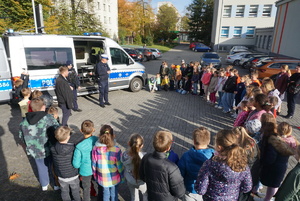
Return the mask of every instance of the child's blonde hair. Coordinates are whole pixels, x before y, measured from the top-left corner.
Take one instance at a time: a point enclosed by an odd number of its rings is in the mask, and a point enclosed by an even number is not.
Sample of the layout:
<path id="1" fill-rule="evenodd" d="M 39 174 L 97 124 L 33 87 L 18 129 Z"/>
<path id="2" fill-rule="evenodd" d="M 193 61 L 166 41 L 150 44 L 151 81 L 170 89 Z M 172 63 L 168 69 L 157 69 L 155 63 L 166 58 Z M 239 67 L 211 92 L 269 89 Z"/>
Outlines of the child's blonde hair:
<path id="1" fill-rule="evenodd" d="M 44 94 L 42 92 L 38 90 L 34 90 L 31 95 L 31 98 L 34 99 L 42 96 Z"/>
<path id="2" fill-rule="evenodd" d="M 47 112 L 49 114 L 53 115 L 54 116 L 58 116 L 58 109 L 56 107 L 52 106 L 50 106 Z"/>
<path id="3" fill-rule="evenodd" d="M 136 180 L 140 179 L 139 178 L 139 168 L 141 160 L 140 155 L 139 157 L 139 152 L 140 152 L 143 146 L 144 142 L 144 140 L 142 136 L 138 134 L 132 134 L 128 143 L 130 147 L 129 154 L 132 158 L 133 170 L 133 175 Z"/>
<path id="4" fill-rule="evenodd" d="M 196 128 L 193 132 L 193 137 L 194 145 L 208 145 L 210 142 L 211 137 L 210 133 L 207 128 L 203 127 L 198 127 L 200 128 Z"/>
<path id="5" fill-rule="evenodd" d="M 64 141 L 69 137 L 71 132 L 71 128 L 70 128 L 67 126 L 62 126 L 58 127 L 55 131 L 55 138 L 60 142 Z"/>
<path id="6" fill-rule="evenodd" d="M 278 135 L 283 136 L 288 136 L 292 135 L 292 126 L 286 122 L 282 122 L 278 125 L 277 130 Z"/>
<path id="7" fill-rule="evenodd" d="M 154 136 L 153 141 L 153 145 L 154 149 L 158 152 L 164 152 L 168 150 L 171 147 L 173 139 L 172 134 L 168 131 L 158 131 Z"/>
<path id="8" fill-rule="evenodd" d="M 246 170 L 247 164 L 247 156 L 245 150 L 241 147 L 238 144 L 236 135 L 234 134 L 232 130 L 222 130 L 217 133 L 216 138 L 216 144 L 218 149 L 219 145 L 221 149 L 219 152 L 221 156 L 225 156 L 225 158 L 221 157 L 216 157 L 216 160 L 220 161 L 225 161 L 225 162 L 233 171 L 237 172 L 241 172 Z"/>
<path id="9" fill-rule="evenodd" d="M 31 90 L 28 88 L 25 88 L 21 89 L 22 96 L 25 97 L 30 95 L 31 94 Z"/>
<path id="10" fill-rule="evenodd" d="M 39 98 L 32 99 L 30 103 L 30 107 L 31 107 L 33 112 L 41 111 L 42 108 L 45 104 L 42 98 L 39 97 Z"/>
<path id="11" fill-rule="evenodd" d="M 17 87 L 21 86 L 24 82 L 22 79 L 17 79 L 14 83 L 15 87 Z"/>

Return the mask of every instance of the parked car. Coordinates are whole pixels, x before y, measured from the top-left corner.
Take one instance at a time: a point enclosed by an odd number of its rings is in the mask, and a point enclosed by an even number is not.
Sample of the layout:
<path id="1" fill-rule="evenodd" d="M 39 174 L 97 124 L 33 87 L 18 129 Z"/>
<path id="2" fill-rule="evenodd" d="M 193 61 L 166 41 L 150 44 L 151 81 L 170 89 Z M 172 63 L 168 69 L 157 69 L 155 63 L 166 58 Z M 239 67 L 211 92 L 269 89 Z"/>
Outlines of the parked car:
<path id="1" fill-rule="evenodd" d="M 194 49 L 195 52 L 199 52 L 204 51 L 208 52 L 212 49 L 211 48 L 207 46 L 202 43 L 198 43 L 198 45 L 197 43 Z"/>
<path id="2" fill-rule="evenodd" d="M 233 46 L 229 52 L 229 55 L 232 55 L 239 52 L 245 52 L 249 51 L 247 47 L 243 46 Z"/>
<path id="3" fill-rule="evenodd" d="M 136 61 L 142 62 L 144 58 L 143 54 L 139 51 L 134 49 L 128 48 L 124 48 L 125 51 Z"/>
<path id="4" fill-rule="evenodd" d="M 244 63 L 242 66 L 243 68 L 248 69 L 250 70 L 251 73 L 251 68 L 252 66 L 256 65 L 256 63 L 261 61 L 264 60 L 270 59 L 274 58 L 267 55 L 256 55 L 250 58 L 245 62 Z"/>
<path id="5" fill-rule="evenodd" d="M 227 63 L 230 63 L 237 66 L 239 65 L 239 62 L 243 56 L 250 53 L 251 52 L 239 52 L 241 53 L 237 53 L 232 55 L 227 55 L 227 60 L 226 58 Z"/>
<path id="6" fill-rule="evenodd" d="M 250 54 L 245 54 L 241 59 L 239 62 L 239 65 L 242 65 L 240 66 L 245 67 L 245 64 L 250 58 L 262 56 L 266 56 L 268 55 L 264 55 L 260 53 L 248 53 Z"/>
<path id="7" fill-rule="evenodd" d="M 189 49 L 193 50 L 194 52 L 195 46 L 200 42 L 191 42 L 189 46 Z"/>
<path id="8" fill-rule="evenodd" d="M 142 52 L 142 53 L 144 57 L 144 61 L 148 61 L 152 59 L 152 55 L 153 55 L 151 50 L 147 48 L 135 48 L 135 50 L 137 50 L 141 52 Z"/>
<path id="9" fill-rule="evenodd" d="M 221 57 L 215 52 L 205 52 L 207 53 L 203 53 L 203 54 L 200 58 L 200 62 L 201 66 L 206 66 L 210 64 L 211 63 L 213 64 L 214 68 L 219 69 L 220 69 L 222 65 L 221 61 Z"/>
<path id="10" fill-rule="evenodd" d="M 295 73 L 296 66 L 300 63 L 300 60 L 295 59 L 283 58 L 275 58 L 271 59 L 263 61 L 256 66 L 254 66 L 252 67 L 252 71 L 257 71 L 259 76 L 257 77 L 261 79 L 265 77 L 271 77 L 277 74 L 281 71 L 280 67 L 285 64 L 289 66 L 289 68 L 291 71 L 291 73 Z"/>
<path id="11" fill-rule="evenodd" d="M 157 49 L 153 48 L 150 48 L 150 50 L 152 53 L 152 59 L 157 59 L 162 57 L 162 56 L 161 52 Z"/>

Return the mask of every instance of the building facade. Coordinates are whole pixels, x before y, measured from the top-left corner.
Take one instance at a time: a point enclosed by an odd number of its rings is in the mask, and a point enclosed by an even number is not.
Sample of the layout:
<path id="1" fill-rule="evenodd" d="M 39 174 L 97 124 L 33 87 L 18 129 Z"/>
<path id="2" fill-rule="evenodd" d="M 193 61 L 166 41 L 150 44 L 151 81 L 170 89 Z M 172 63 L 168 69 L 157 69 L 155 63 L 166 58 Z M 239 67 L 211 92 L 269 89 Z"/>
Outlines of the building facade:
<path id="1" fill-rule="evenodd" d="M 252 48 L 256 45 L 255 29 L 260 28 L 270 27 L 274 26 L 276 11 L 275 0 L 214 0 L 214 9 L 213 24 L 211 41 L 211 45 L 215 51 L 228 51 L 232 46 L 237 45 L 243 45 Z"/>
<path id="2" fill-rule="evenodd" d="M 277 9 L 276 21 L 275 22 L 273 40 L 271 51 L 272 54 L 277 55 L 281 55 L 300 59 L 300 39 L 299 35 L 300 31 L 300 23 L 299 21 L 300 17 L 300 13 L 298 9 L 300 8 L 300 0 L 281 0 L 276 3 Z"/>
<path id="3" fill-rule="evenodd" d="M 103 28 L 109 35 L 109 37 L 117 41 L 118 39 L 118 0 L 85 0 L 81 1 L 75 0 L 76 5 L 80 3 L 85 6 L 85 11 L 90 14 L 94 14 L 97 19 L 101 22 Z M 55 6 L 58 6 L 63 3 L 66 4 L 71 4 L 70 0 L 66 1 L 62 0 L 54 0 L 53 2 Z"/>
<path id="4" fill-rule="evenodd" d="M 257 28 L 255 31 L 255 48 L 253 48 L 257 51 L 269 54 L 271 50 L 272 45 L 273 33 L 274 28 L 273 27 L 270 27 L 266 28 Z"/>

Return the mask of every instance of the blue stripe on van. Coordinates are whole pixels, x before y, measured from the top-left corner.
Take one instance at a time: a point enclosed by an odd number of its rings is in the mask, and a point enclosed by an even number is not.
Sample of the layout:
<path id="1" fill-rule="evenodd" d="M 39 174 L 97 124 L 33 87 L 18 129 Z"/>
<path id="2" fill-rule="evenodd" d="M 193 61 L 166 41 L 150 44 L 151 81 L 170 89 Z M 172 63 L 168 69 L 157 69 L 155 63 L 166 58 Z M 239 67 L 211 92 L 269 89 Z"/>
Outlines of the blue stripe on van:
<path id="1" fill-rule="evenodd" d="M 114 79 L 127 78 L 131 76 L 132 74 L 138 72 L 143 73 L 146 71 L 125 71 L 123 72 L 115 72 L 114 74 L 114 72 L 110 74 L 110 79 Z"/>
<path id="2" fill-rule="evenodd" d="M 12 89 L 12 81 L 10 79 L 6 79 L 4 80 L 0 80 L 0 91 L 11 91 Z"/>
<path id="3" fill-rule="evenodd" d="M 55 79 L 57 78 L 45 78 L 43 79 L 30 79 L 29 83 L 29 87 L 32 88 L 41 88 L 55 86 Z"/>

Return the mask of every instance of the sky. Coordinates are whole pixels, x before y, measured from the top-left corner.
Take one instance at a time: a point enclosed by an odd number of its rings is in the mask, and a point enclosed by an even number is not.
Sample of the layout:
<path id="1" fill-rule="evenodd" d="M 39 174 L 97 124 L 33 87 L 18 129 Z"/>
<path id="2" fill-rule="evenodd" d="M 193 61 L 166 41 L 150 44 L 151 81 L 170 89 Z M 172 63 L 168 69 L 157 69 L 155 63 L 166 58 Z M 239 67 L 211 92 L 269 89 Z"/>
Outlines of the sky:
<path id="1" fill-rule="evenodd" d="M 152 8 L 157 9 L 157 3 L 160 2 L 167 1 L 172 3 L 177 9 L 179 13 L 183 16 L 186 12 L 186 7 L 187 7 L 191 4 L 193 0 L 152 0 L 151 5 L 152 3 Z"/>

